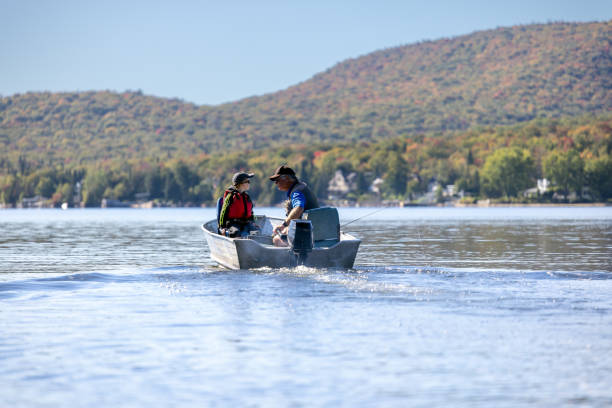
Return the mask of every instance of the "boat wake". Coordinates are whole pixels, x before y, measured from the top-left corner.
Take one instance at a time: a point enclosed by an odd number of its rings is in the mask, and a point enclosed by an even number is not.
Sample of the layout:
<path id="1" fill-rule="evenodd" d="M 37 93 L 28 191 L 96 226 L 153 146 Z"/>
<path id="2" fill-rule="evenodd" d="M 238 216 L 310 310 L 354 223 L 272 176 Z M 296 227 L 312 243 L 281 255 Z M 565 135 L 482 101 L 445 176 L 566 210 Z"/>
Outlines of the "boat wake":
<path id="1" fill-rule="evenodd" d="M 301 280 L 321 285 L 315 291 L 328 291 L 342 287 L 351 292 L 408 295 L 419 299 L 436 297 L 444 293 L 454 292 L 460 288 L 494 287 L 508 285 L 520 287 L 530 282 L 545 281 L 603 281 L 612 279 L 612 273 L 604 271 L 557 271 L 535 270 L 496 270 L 424 267 L 420 266 L 365 266 L 352 269 L 320 268 L 301 266 L 290 268 L 261 268 L 249 270 L 229 270 L 221 268 L 192 266 L 170 266 L 144 269 L 129 269 L 96 271 L 76 273 L 31 274 L 20 274 L 20 278 L 0 282 L 0 299 L 4 299 L 25 296 L 47 296 L 54 292 L 70 291 L 103 288 L 109 285 L 126 284 L 137 286 L 152 283 L 166 287 L 173 293 L 183 291 L 194 291 L 210 282 L 206 280 L 216 276 L 238 282 L 242 280 L 240 276 L 261 279 L 262 275 Z"/>

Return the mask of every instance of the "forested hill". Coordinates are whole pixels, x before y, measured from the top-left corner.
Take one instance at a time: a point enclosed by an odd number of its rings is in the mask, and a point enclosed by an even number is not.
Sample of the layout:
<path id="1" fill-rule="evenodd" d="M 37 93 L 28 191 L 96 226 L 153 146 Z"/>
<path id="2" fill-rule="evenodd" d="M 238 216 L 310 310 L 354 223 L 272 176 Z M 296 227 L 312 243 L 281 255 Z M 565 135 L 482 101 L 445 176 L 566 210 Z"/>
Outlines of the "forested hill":
<path id="1" fill-rule="evenodd" d="M 218 106 L 198 106 L 178 100 L 152 97 L 136 92 L 29 93 L 0 98 L 0 160 L 5 168 L 23 155 L 43 167 L 58 163 L 88 164 L 107 159 L 184 157 L 233 149 L 261 148 L 294 142 L 304 143 L 386 139 L 418 133 L 456 131 L 479 125 L 506 125 L 544 117 L 560 117 L 606 113 L 612 111 L 612 21 L 597 23 L 561 23 L 521 26 L 484 31 L 450 39 L 443 39 L 387 49 L 342 62 L 306 81 L 282 91 Z"/>
<path id="2" fill-rule="evenodd" d="M 475 124 L 494 125 L 520 122 L 543 116 L 560 116 L 609 111 L 612 106 L 612 57 L 609 50 L 612 40 L 612 22 L 588 24 L 560 24 L 521 26 L 480 32 L 460 37 L 388 49 L 343 62 L 308 81 L 282 92 L 255 99 L 261 112 L 275 111 L 298 122 L 302 116 L 316 119 L 314 123 L 330 124 L 342 135 L 358 137 L 386 137 L 390 133 L 437 131 L 465 129 Z M 245 111 L 251 100 L 240 101 L 238 111 Z"/>
<path id="3" fill-rule="evenodd" d="M 409 133 L 466 129 L 474 125 L 494 125 L 518 123 L 540 117 L 574 116 L 590 112 L 608 112 L 612 107 L 612 21 L 604 23 L 529 25 L 479 32 L 464 36 L 382 50 L 362 57 L 345 61 L 303 83 L 278 93 L 241 101 L 231 106 L 219 107 L 223 114 L 246 115 L 240 124 L 255 124 L 254 129 L 260 128 L 262 118 L 273 119 L 283 124 L 284 131 L 294 137 L 312 134 L 325 139 L 348 138 L 360 139 L 381 138 Z"/>

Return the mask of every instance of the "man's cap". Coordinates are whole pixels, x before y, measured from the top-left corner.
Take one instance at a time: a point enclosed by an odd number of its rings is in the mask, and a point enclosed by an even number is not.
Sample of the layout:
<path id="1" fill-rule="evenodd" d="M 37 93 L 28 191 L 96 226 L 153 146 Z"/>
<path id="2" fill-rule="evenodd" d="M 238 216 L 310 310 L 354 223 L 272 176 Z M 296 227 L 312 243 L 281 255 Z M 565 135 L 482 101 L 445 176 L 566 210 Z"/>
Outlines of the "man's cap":
<path id="1" fill-rule="evenodd" d="M 286 166 L 282 165 L 276 169 L 275 174 L 269 177 L 270 180 L 274 181 L 283 175 L 289 175 L 295 178 L 295 172 L 290 168 Z"/>
<path id="2" fill-rule="evenodd" d="M 233 175 L 232 181 L 234 185 L 240 184 L 249 179 L 255 176 L 254 175 L 253 173 L 238 172 Z"/>

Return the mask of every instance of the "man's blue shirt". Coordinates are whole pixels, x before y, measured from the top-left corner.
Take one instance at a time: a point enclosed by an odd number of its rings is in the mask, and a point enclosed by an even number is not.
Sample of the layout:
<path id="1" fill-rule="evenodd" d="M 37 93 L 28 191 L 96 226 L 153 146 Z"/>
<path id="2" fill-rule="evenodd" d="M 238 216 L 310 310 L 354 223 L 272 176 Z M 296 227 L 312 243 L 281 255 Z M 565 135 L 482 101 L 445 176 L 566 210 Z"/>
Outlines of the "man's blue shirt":
<path id="1" fill-rule="evenodd" d="M 291 191 L 291 190 L 287 192 L 287 197 L 291 200 L 292 208 L 300 207 L 305 208 L 306 203 L 306 199 L 304 194 L 300 191 Z"/>

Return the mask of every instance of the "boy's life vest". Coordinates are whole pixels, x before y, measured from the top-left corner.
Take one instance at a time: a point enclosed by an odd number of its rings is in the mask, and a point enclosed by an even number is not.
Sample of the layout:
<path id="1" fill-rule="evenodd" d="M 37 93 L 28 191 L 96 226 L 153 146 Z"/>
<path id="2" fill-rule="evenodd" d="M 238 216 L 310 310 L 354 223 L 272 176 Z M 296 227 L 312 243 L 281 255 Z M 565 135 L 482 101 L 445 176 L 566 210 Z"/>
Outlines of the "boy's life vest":
<path id="1" fill-rule="evenodd" d="M 231 187 L 223 193 L 223 203 L 219 217 L 219 228 L 227 228 L 231 222 L 241 222 L 245 223 L 254 220 L 253 211 L 253 204 L 247 192 L 241 193 L 233 187 Z"/>

